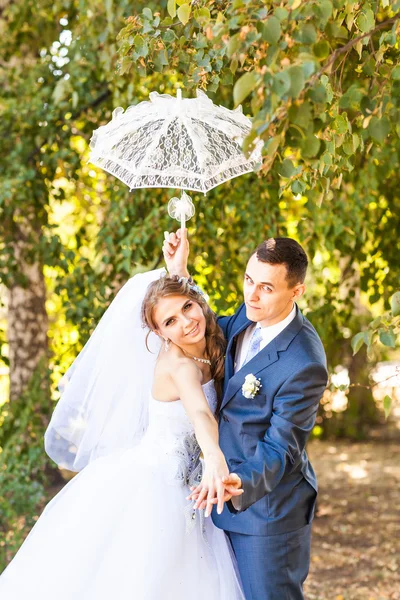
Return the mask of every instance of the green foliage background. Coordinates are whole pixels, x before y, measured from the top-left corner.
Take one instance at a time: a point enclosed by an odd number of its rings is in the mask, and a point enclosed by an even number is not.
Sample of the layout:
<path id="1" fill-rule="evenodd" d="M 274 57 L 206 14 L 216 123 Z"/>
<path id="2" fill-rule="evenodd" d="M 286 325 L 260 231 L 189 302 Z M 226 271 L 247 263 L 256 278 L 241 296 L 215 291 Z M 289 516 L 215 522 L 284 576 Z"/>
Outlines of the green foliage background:
<path id="1" fill-rule="evenodd" d="M 0 263 L 1 299 L 6 299 L 6 289 L 24 283 L 14 241 L 22 239 L 24 259 L 42 266 L 48 292 L 50 360 L 34 374 L 30 388 L 17 403 L 8 403 L 6 378 L 0 379 L 4 398 L 0 399 L 0 567 L 8 561 L 31 525 L 50 485 L 56 484 L 58 475 L 42 452 L 42 436 L 57 395 L 56 383 L 87 339 L 94 326 L 119 287 L 136 271 L 161 265 L 163 231 L 172 227 L 165 208 L 174 190 L 140 190 L 130 194 L 125 185 L 88 165 L 88 146 L 92 130 L 110 120 L 114 107 L 140 103 L 153 90 L 174 94 L 179 86 L 190 97 L 200 87 L 215 101 L 231 109 L 242 102 L 244 112 L 253 118 L 253 130 L 245 144 L 247 152 L 258 135 L 264 142 L 262 171 L 233 180 L 203 196 L 193 194 L 197 214 L 190 224 L 192 271 L 199 284 L 208 292 L 215 310 L 231 313 L 240 304 L 242 272 L 249 254 L 262 239 L 278 235 L 295 237 L 304 245 L 311 261 L 307 295 L 302 307 L 323 338 L 332 373 L 339 364 L 348 367 L 354 382 L 368 387 L 349 388 L 347 412 L 335 414 L 324 404 L 316 434 L 363 437 L 382 417 L 372 398 L 365 353 L 368 346 L 370 365 L 387 356 L 398 340 L 399 317 L 390 299 L 399 287 L 397 234 L 400 224 L 400 126 L 399 1 L 290 0 L 263 2 L 246 0 L 148 3 L 107 0 L 19 0 L 3 3 L 0 12 Z M 6 318 L 0 321 L 0 365 L 7 368 Z M 350 339 L 362 330 L 354 345 Z"/>

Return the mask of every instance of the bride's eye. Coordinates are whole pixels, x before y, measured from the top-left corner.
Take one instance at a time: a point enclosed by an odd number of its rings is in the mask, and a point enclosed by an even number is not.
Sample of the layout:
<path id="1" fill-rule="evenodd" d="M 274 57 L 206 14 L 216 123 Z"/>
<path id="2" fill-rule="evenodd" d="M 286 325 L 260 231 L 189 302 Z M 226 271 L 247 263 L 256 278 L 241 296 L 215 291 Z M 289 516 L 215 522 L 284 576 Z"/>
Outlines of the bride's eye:
<path id="1" fill-rule="evenodd" d="M 191 307 L 192 306 L 192 302 L 188 302 L 184 307 L 184 311 L 185 310 Z"/>
<path id="2" fill-rule="evenodd" d="M 174 319 L 172 318 L 168 320 L 165 324 L 165 326 L 167 326 L 173 323 Z"/>

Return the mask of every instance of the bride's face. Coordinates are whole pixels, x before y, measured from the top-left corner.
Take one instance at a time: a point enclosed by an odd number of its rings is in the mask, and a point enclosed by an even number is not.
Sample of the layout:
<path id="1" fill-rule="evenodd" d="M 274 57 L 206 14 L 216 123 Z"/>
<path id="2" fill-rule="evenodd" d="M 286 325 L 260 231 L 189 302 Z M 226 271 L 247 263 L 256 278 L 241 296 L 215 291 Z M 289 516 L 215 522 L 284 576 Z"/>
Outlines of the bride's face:
<path id="1" fill-rule="evenodd" d="M 170 296 L 160 299 L 155 307 L 153 317 L 156 324 L 158 332 L 162 337 L 170 340 L 180 347 L 195 344 L 205 338 L 206 322 L 204 314 L 199 304 L 187 297 L 178 295 L 180 296 Z"/>

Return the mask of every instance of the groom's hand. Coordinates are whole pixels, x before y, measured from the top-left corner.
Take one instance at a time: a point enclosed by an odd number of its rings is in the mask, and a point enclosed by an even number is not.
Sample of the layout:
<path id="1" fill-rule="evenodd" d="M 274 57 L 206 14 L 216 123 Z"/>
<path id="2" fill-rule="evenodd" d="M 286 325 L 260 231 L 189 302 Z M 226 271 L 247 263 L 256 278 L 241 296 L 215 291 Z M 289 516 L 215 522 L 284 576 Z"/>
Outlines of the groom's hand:
<path id="1" fill-rule="evenodd" d="M 166 232 L 164 233 L 165 239 L 163 245 L 163 253 L 169 275 L 178 275 L 181 277 L 190 277 L 187 267 L 189 252 L 189 243 L 187 237 L 187 228 L 183 229 L 178 229 L 176 233 L 170 233 Z"/>
<path id="2" fill-rule="evenodd" d="M 222 484 L 224 488 L 222 502 L 225 503 L 231 500 L 231 499 L 242 495 L 244 491 L 242 488 L 242 482 L 239 476 L 235 473 L 231 473 L 227 476 L 222 478 Z M 186 498 L 196 502 L 195 508 L 201 509 L 205 509 L 207 504 L 207 500 L 202 499 L 202 485 L 200 484 L 196 487 L 191 487 L 191 494 Z M 208 503 L 217 504 L 221 500 L 221 496 L 219 499 L 216 495 L 212 500 L 208 499 Z"/>

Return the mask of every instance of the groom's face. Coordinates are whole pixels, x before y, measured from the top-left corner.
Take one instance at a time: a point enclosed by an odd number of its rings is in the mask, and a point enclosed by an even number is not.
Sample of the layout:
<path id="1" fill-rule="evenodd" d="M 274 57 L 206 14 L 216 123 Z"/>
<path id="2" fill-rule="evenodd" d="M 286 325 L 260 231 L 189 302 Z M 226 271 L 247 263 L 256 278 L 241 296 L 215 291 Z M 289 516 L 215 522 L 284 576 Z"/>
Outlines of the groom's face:
<path id="1" fill-rule="evenodd" d="M 287 268 L 285 264 L 270 264 L 258 260 L 255 253 L 250 259 L 247 265 L 244 280 L 244 299 L 246 307 L 246 315 L 251 321 L 258 322 L 263 326 L 273 325 L 284 319 L 290 312 L 293 306 L 293 302 L 301 296 L 305 290 L 304 284 L 300 283 L 290 286 L 287 280 Z"/>

